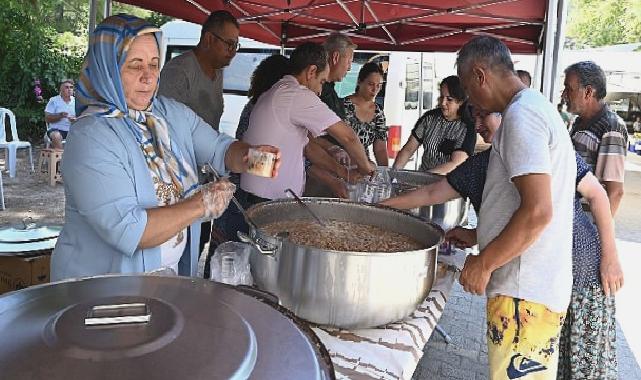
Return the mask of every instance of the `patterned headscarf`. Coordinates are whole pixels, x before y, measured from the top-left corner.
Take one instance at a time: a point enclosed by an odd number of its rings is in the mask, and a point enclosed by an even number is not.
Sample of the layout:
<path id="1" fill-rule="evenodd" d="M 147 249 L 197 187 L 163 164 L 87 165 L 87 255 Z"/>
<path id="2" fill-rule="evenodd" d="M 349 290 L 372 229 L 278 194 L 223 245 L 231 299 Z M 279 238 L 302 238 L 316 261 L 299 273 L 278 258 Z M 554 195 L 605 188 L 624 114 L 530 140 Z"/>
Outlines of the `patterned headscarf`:
<path id="1" fill-rule="evenodd" d="M 198 177 L 177 147 L 171 145 L 167 124 L 162 115 L 155 111 L 151 105 L 144 111 L 132 110 L 128 108 L 121 79 L 120 71 L 126 60 L 129 48 L 136 37 L 146 34 L 153 34 L 159 46 L 161 39 L 161 30 L 137 17 L 121 14 L 106 18 L 97 27 L 90 37 L 89 48 L 81 72 L 76 91 L 76 114 L 82 117 L 91 116 L 120 119 L 123 127 L 129 129 L 142 149 L 148 168 L 164 181 L 173 183 L 184 198 L 198 187 Z M 144 125 L 151 133 L 151 139 L 145 136 L 139 125 Z M 163 172 L 169 174 L 172 178 L 163 178 Z"/>

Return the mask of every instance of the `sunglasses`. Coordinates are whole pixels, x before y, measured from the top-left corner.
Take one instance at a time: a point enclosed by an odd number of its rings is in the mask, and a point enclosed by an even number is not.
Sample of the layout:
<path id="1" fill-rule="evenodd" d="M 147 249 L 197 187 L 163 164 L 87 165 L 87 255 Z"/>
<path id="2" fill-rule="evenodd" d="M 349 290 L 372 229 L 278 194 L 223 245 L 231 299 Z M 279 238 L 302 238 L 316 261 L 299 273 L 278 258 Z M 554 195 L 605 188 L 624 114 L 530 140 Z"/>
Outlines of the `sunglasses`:
<path id="1" fill-rule="evenodd" d="M 221 37 L 217 34 L 214 32 L 209 31 L 210 35 L 211 34 L 217 39 L 224 43 L 229 51 L 235 51 L 239 50 L 241 45 L 240 44 L 237 40 L 227 40 Z"/>

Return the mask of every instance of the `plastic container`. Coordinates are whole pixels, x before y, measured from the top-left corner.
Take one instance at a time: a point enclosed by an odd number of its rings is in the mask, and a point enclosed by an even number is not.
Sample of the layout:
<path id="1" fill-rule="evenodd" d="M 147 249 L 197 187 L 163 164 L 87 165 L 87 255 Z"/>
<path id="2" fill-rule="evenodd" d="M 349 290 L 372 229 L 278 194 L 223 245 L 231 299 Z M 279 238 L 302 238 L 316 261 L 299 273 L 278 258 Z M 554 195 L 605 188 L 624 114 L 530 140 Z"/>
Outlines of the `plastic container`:
<path id="1" fill-rule="evenodd" d="M 214 281 L 232 285 L 253 285 L 253 279 L 250 270 L 249 258 L 252 248 L 249 244 L 237 242 L 226 242 L 219 245 L 212 256 L 210 265 L 211 271 L 210 279 Z"/>
<path id="2" fill-rule="evenodd" d="M 276 154 L 269 152 L 258 150 L 250 147 L 248 154 L 248 166 L 247 173 L 249 173 L 258 176 L 271 178 L 276 160 Z"/>

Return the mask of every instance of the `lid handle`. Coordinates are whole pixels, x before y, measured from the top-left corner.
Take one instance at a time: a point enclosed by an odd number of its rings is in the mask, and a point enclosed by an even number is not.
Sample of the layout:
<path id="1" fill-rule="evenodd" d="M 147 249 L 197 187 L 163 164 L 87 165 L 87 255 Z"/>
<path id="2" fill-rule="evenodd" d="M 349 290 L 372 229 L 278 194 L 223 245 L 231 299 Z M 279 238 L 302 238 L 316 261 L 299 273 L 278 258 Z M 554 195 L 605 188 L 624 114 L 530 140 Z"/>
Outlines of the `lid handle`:
<path id="1" fill-rule="evenodd" d="M 94 306 L 90 309 L 85 318 L 85 326 L 96 326 L 132 324 L 145 323 L 150 322 L 151 316 L 151 312 L 147 304 L 143 303 L 128 303 L 126 304 L 121 304 L 99 305 Z"/>
<path id="2" fill-rule="evenodd" d="M 22 221 L 24 229 L 25 230 L 33 229 L 36 228 L 36 223 L 34 222 L 32 217 L 29 216 L 25 218 Z"/>

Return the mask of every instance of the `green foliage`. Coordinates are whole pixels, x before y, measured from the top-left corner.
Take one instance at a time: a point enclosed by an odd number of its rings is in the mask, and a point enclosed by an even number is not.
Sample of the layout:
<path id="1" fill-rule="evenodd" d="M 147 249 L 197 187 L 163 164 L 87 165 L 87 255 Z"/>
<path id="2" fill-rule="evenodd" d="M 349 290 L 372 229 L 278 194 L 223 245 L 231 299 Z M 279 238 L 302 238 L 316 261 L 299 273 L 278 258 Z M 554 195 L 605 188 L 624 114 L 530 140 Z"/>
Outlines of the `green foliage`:
<path id="1" fill-rule="evenodd" d="M 42 22 L 45 13 L 51 10 L 46 2 L 27 2 L 8 0 L 0 0 L 0 9 L 0 45 L 3 51 L 0 63 L 0 105 L 11 109 L 16 115 L 21 138 L 25 138 L 42 135 L 45 129 L 44 120 L 44 104 L 37 101 L 34 91 L 34 81 L 39 78 L 41 85 L 43 98 L 46 99 L 57 94 L 58 83 L 64 78 L 77 77 L 84 52 L 76 47 L 67 45 L 74 37 L 65 34 L 59 35 L 54 28 Z"/>
<path id="2" fill-rule="evenodd" d="M 0 107 L 10 108 L 16 115 L 21 139 L 33 139 L 32 141 L 40 142 L 46 128 L 44 121 L 44 108 L 48 99 L 58 94 L 58 85 L 62 79 L 70 78 L 77 80 L 86 49 L 88 38 L 89 1 L 85 0 L 0 0 Z M 129 13 L 146 19 L 159 26 L 171 18 L 132 6 L 113 2 L 113 13 Z M 38 102 L 34 90 L 34 82 L 37 78 L 40 82 L 44 102 Z M 99 1 L 97 6 L 98 22 L 102 20 L 104 1 Z"/>
<path id="3" fill-rule="evenodd" d="M 571 0 L 569 11 L 567 37 L 577 44 L 590 47 L 627 43 L 641 42 L 641 0 Z"/>

